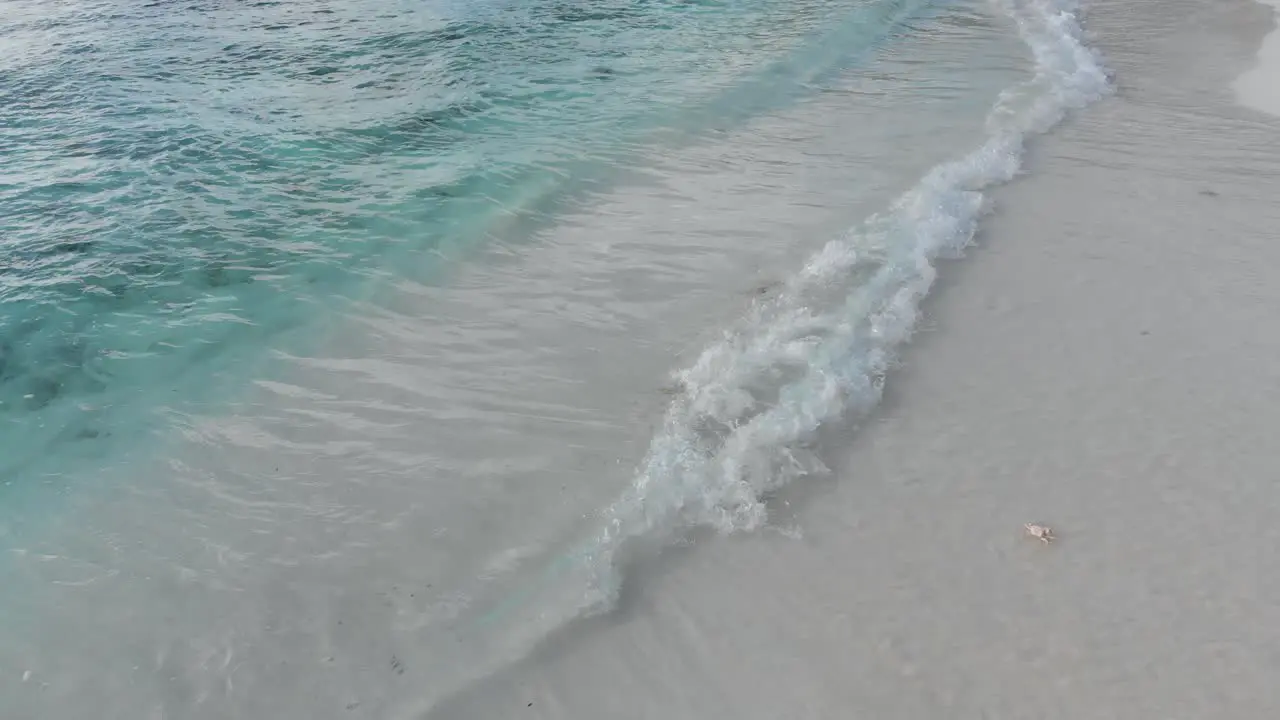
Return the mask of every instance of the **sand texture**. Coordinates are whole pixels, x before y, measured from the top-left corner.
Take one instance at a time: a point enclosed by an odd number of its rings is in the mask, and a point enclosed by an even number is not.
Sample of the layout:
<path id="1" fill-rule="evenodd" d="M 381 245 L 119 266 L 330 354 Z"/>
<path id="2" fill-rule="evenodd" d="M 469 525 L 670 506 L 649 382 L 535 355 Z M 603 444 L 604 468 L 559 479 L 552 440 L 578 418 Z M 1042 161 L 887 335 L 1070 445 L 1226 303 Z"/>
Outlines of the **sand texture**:
<path id="1" fill-rule="evenodd" d="M 926 328 L 910 346 L 882 404 L 864 427 L 833 432 L 824 440 L 835 477 L 791 487 L 774 500 L 779 531 L 697 541 L 638 572 L 619 612 L 548 643 L 530 658 L 437 710 L 439 718 L 958 718 L 1067 719 L 1260 718 L 1280 715 L 1280 582 L 1273 556 L 1280 539 L 1280 458 L 1273 436 L 1280 423 L 1280 283 L 1280 125 L 1232 102 L 1231 81 L 1252 64 L 1265 10 L 1250 2 L 1101 0 L 1089 6 L 1088 27 L 1116 77 L 1117 93 L 1032 144 L 1026 176 L 994 193 L 995 209 L 968 258 L 941 267 L 943 279 L 927 304 Z M 1050 523 L 1059 539 L 1047 546 L 1022 535 L 1023 522 Z"/>
<path id="2" fill-rule="evenodd" d="M 1245 105 L 1271 114 L 1280 115 L 1280 29 L 1273 29 L 1271 33 L 1266 37 L 1258 51 L 1256 64 L 1236 80 L 1234 86 L 1240 100 Z M 1280 0 L 1258 0 L 1264 4 L 1275 8 L 1277 21 L 1273 22 L 1273 27 L 1280 23 Z"/>

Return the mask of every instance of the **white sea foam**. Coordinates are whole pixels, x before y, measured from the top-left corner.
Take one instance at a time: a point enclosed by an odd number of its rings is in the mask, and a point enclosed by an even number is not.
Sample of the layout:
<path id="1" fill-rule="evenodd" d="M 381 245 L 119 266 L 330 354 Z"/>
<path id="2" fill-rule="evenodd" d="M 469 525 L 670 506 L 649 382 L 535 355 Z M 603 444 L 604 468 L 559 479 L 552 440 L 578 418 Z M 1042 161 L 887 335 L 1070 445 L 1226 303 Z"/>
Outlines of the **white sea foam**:
<path id="1" fill-rule="evenodd" d="M 914 330 L 920 303 L 936 279 L 935 258 L 958 255 L 971 242 L 985 207 L 984 191 L 1017 175 L 1026 138 L 1054 127 L 1069 111 L 1086 106 L 1109 91 L 1108 77 L 1098 56 L 1085 45 L 1076 0 L 991 0 L 1011 18 L 1035 61 L 1030 78 L 1003 91 L 988 117 L 986 142 L 968 154 L 934 168 L 890 207 L 816 253 L 776 294 L 753 305 L 748 314 L 675 377 L 678 389 L 630 485 L 617 500 L 601 512 L 596 531 L 520 591 L 487 610 L 468 634 L 470 647 L 497 662 L 513 661 L 567 622 L 616 607 L 627 557 L 634 546 L 661 546 L 693 528 L 708 527 L 724 532 L 756 530 L 765 523 L 767 494 L 785 484 L 825 470 L 812 445 L 818 430 L 832 419 L 862 416 L 876 405 L 896 351 Z"/>
<path id="2" fill-rule="evenodd" d="M 984 209 L 984 190 L 1013 178 L 1020 169 L 1025 139 L 1054 127 L 1071 110 L 1080 108 L 1109 92 L 1109 79 L 1098 55 L 1085 44 L 1076 0 L 993 0 L 1013 21 L 1035 60 L 1033 77 L 1003 92 L 988 118 L 988 141 L 959 159 L 937 166 L 885 211 L 816 253 L 775 298 L 757 304 L 745 319 L 677 375 L 682 391 L 673 401 L 629 490 L 603 513 L 604 525 L 575 562 L 575 571 L 587 573 L 589 609 L 610 607 L 619 586 L 619 552 L 626 543 L 640 539 L 661 541 L 682 529 L 706 525 L 724 532 L 757 529 L 767 518 L 763 499 L 771 490 L 825 468 L 807 446 L 824 422 L 866 413 L 877 403 L 897 349 L 912 334 L 921 301 L 935 280 L 934 258 L 957 255 L 971 242 Z"/>

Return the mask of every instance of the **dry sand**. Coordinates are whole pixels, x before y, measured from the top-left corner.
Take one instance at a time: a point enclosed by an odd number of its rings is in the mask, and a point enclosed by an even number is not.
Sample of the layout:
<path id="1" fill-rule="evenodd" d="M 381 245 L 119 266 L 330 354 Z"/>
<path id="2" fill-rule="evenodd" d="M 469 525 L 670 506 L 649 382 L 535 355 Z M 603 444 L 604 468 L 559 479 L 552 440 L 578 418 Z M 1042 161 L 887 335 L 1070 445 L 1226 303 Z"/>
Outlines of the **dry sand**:
<path id="1" fill-rule="evenodd" d="M 788 489 L 775 502 L 779 524 L 799 531 L 698 539 L 693 548 L 635 570 L 621 611 L 552 640 L 525 662 L 437 710 L 440 718 L 584 718 L 690 720 L 716 718 L 1063 718 L 1280 718 L 1280 578 L 1272 559 L 1280 537 L 1280 457 L 1271 437 L 1280 422 L 1280 337 L 1275 320 L 1280 303 L 1280 120 L 1234 104 L 1230 83 L 1253 63 L 1269 10 L 1246 0 L 1097 0 L 1087 22 L 1116 77 L 1118 93 L 1032 145 L 1025 177 L 995 193 L 996 209 L 969 258 L 948 265 L 928 306 L 927 331 L 913 342 L 881 408 L 858 432 L 833 432 L 827 441 L 835 477 Z M 1060 539 L 1048 547 L 1021 535 L 1025 521 L 1050 523 Z"/>

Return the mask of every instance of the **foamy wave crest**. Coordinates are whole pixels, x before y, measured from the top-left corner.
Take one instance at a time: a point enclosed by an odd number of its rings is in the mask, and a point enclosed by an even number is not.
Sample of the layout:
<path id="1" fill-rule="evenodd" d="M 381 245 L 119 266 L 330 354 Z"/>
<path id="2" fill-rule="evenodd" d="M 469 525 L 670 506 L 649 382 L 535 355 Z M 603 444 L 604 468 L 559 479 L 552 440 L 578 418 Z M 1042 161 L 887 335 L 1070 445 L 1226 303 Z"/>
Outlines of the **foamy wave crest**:
<path id="1" fill-rule="evenodd" d="M 912 333 L 921 303 L 936 278 L 935 258 L 958 255 L 972 240 L 984 208 L 984 190 L 1012 179 L 1019 170 L 1026 138 L 1055 126 L 1072 109 L 1080 108 L 1110 91 L 1099 57 L 1084 44 L 1076 0 L 990 0 L 1011 17 L 1035 58 L 1032 77 L 1002 93 L 988 118 L 986 143 L 959 159 L 936 167 L 887 209 L 816 253 L 774 298 L 758 302 L 742 320 L 675 377 L 680 386 L 628 490 L 602 513 L 598 530 L 521 589 L 481 612 L 464 647 L 501 664 L 517 661 L 538 644 L 577 619 L 616 607 L 627 555 L 637 547 L 662 546 L 690 528 L 705 527 L 730 532 L 757 529 L 766 521 L 765 499 L 772 489 L 825 470 L 811 445 L 821 427 L 834 419 L 862 416 L 876 405 L 896 351 Z M 434 708 L 447 715 L 447 702 Z"/>
<path id="2" fill-rule="evenodd" d="M 604 525 L 576 561 L 589 586 L 589 609 L 603 609 L 613 604 L 619 584 L 618 553 L 630 540 L 665 539 L 678 530 L 706 525 L 725 532 L 756 529 L 767 519 L 763 499 L 772 489 L 825 469 L 808 447 L 821 425 L 836 418 L 863 415 L 877 404 L 897 349 L 912 334 L 921 301 L 935 281 L 934 258 L 957 255 L 971 242 L 984 209 L 984 190 L 1013 178 L 1020 168 L 1026 138 L 1054 127 L 1068 111 L 1082 107 L 1109 92 L 1109 80 L 1098 55 L 1084 44 L 1076 0 L 993 0 L 1013 21 L 1034 55 L 1035 71 L 1030 79 L 1003 92 L 988 119 L 988 141 L 962 158 L 936 167 L 884 212 L 818 252 L 775 298 L 755 305 L 747 317 L 677 376 L 682 389 L 671 405 L 630 488 L 604 512 Z"/>

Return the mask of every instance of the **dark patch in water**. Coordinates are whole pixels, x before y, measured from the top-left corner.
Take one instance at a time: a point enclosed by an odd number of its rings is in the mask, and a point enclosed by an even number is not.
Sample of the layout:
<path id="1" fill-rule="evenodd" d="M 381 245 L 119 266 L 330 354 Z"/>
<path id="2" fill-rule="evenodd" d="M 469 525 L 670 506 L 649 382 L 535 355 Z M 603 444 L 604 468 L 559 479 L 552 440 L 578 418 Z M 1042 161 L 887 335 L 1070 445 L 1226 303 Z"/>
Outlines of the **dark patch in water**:
<path id="1" fill-rule="evenodd" d="M 567 23 L 624 20 L 640 14 L 638 10 L 626 7 L 620 7 L 607 10 L 574 4 L 564 4 L 554 10 L 554 16 L 556 20 Z"/>
<path id="2" fill-rule="evenodd" d="M 420 131 L 424 129 L 433 129 L 445 127 L 454 127 L 456 122 L 483 111 L 483 107 L 473 103 L 455 104 L 443 108 L 418 112 L 392 128 L 397 131 Z"/>
<path id="3" fill-rule="evenodd" d="M 465 139 L 466 123 L 474 116 L 484 111 L 489 105 L 473 102 L 467 102 L 434 109 L 417 111 L 392 124 L 349 129 L 343 133 L 360 142 L 362 151 L 371 155 L 384 153 L 427 152 L 439 152 L 450 145 Z"/>
<path id="4" fill-rule="evenodd" d="M 55 347 L 53 354 L 54 358 L 61 364 L 65 366 L 78 368 L 82 366 L 87 352 L 87 345 L 81 338 L 74 338 L 63 343 Z"/>
<path id="5" fill-rule="evenodd" d="M 210 267 L 205 270 L 205 281 L 211 287 L 223 287 L 232 283 L 223 267 Z"/>
<path id="6" fill-rule="evenodd" d="M 41 377 L 33 379 L 24 396 L 25 405 L 27 409 L 33 411 L 42 409 L 54 401 L 61 393 L 64 384 L 59 380 Z"/>
<path id="7" fill-rule="evenodd" d="M 235 285 L 251 284 L 254 280 L 250 272 L 242 269 L 228 267 L 222 263 L 213 263 L 203 269 L 203 280 L 208 287 L 219 288 Z"/>
<path id="8" fill-rule="evenodd" d="M 775 280 L 770 280 L 759 285 L 753 289 L 752 294 L 758 296 L 767 296 L 773 294 L 781 288 L 783 282 Z"/>
<path id="9" fill-rule="evenodd" d="M 48 252 L 51 254 L 83 254 L 93 249 L 94 245 L 92 241 L 85 240 L 81 241 L 71 241 L 58 244 L 50 248 Z"/>

